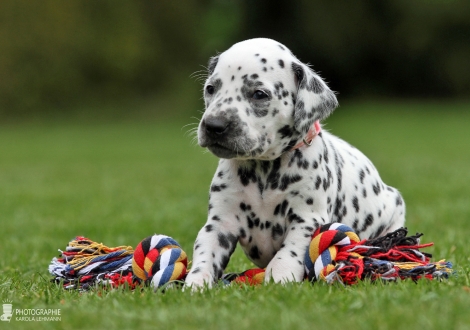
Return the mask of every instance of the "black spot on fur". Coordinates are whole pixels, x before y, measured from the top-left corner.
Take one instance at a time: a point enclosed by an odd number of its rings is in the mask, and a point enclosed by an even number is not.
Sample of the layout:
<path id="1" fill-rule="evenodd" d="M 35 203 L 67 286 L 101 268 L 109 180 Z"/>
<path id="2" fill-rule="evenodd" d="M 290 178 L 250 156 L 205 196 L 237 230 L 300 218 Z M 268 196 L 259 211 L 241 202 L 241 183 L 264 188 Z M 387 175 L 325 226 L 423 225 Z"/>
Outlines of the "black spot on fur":
<path id="1" fill-rule="evenodd" d="M 373 190 L 376 195 L 380 195 L 379 194 L 381 190 L 379 183 L 380 182 L 376 182 L 376 183 L 377 184 L 372 186 Z"/>
<path id="2" fill-rule="evenodd" d="M 230 244 L 228 239 L 227 236 L 222 233 L 218 233 L 218 240 L 220 247 L 221 247 L 225 249 L 229 249 L 230 248 Z"/>
<path id="3" fill-rule="evenodd" d="M 247 223 L 249 228 L 252 229 L 254 227 L 254 223 L 251 217 L 249 216 L 245 217 L 247 218 Z"/>
<path id="4" fill-rule="evenodd" d="M 368 214 L 365 219 L 365 221 L 363 226 L 361 230 L 361 231 L 365 231 L 368 227 L 372 225 L 374 221 L 374 218 L 372 214 Z"/>
<path id="5" fill-rule="evenodd" d="M 325 193 L 330 186 L 330 185 L 333 180 L 332 174 L 328 166 L 326 166 L 327 177 L 323 179 L 323 188 Z"/>
<path id="6" fill-rule="evenodd" d="M 295 161 L 296 163 L 298 168 L 305 169 L 307 169 L 309 166 L 309 162 L 303 157 L 303 153 L 298 149 L 294 150 L 294 153 L 288 164 L 288 165 L 290 168 Z"/>
<path id="7" fill-rule="evenodd" d="M 289 215 L 288 220 L 289 222 L 304 223 L 305 221 L 305 220 L 296 214 L 294 213 L 293 213 Z M 292 210 L 291 208 L 290 210 Z"/>
<path id="8" fill-rule="evenodd" d="M 279 129 L 278 132 L 280 135 L 281 139 L 288 138 L 292 137 L 293 133 L 293 129 L 288 125 L 286 125 Z"/>
<path id="9" fill-rule="evenodd" d="M 312 198 L 308 198 L 306 201 L 306 202 L 308 205 L 312 205 L 313 203 L 313 199 Z"/>
<path id="10" fill-rule="evenodd" d="M 212 185 L 210 191 L 213 192 L 219 192 L 226 188 L 227 188 L 227 184 L 215 185 L 216 184 Z"/>
<path id="11" fill-rule="evenodd" d="M 329 161 L 328 154 L 328 150 L 326 146 L 326 143 L 325 146 L 323 157 L 326 163 L 330 162 Z"/>
<path id="12" fill-rule="evenodd" d="M 315 189 L 318 190 L 321 185 L 322 181 L 323 180 L 319 177 L 321 176 L 317 176 L 315 184 Z"/>
<path id="13" fill-rule="evenodd" d="M 214 275 L 217 279 L 221 277 L 223 273 L 223 270 L 218 266 L 214 263 L 213 262 L 213 267 Z"/>
<path id="14" fill-rule="evenodd" d="M 249 255 L 251 259 L 259 259 L 260 257 L 259 250 L 257 246 L 256 245 L 252 247 L 249 252 Z"/>
<path id="15" fill-rule="evenodd" d="M 370 236 L 371 240 L 373 238 L 375 238 L 379 237 L 382 232 L 384 231 L 385 227 L 385 225 L 380 225 L 382 226 L 379 226 L 377 230 Z"/>
<path id="16" fill-rule="evenodd" d="M 213 229 L 213 225 L 208 224 L 208 225 L 205 226 L 206 233 L 207 232 L 211 232 Z"/>
<path id="17" fill-rule="evenodd" d="M 254 167 L 249 168 L 247 167 L 239 167 L 238 169 L 238 173 L 237 173 L 240 178 L 241 183 L 245 186 L 246 186 L 251 182 L 255 183 L 257 182 L 257 178 L 256 173 Z"/>
<path id="18" fill-rule="evenodd" d="M 362 185 L 365 175 L 365 174 L 364 170 L 361 169 L 359 173 L 360 182 Z"/>
<path id="19" fill-rule="evenodd" d="M 336 198 L 334 211 L 334 215 L 337 217 L 336 221 L 339 222 L 341 222 L 342 218 L 342 215 L 340 211 L 343 204 L 342 205 L 342 200 L 340 198 Z"/>
<path id="20" fill-rule="evenodd" d="M 240 205 L 240 209 L 245 212 L 246 211 L 250 209 L 251 209 L 251 207 L 247 206 L 248 205 L 243 202 L 241 202 Z"/>
<path id="21" fill-rule="evenodd" d="M 358 232 L 358 226 L 359 220 L 357 219 L 355 219 L 353 223 L 352 229 L 356 232 Z"/>
<path id="22" fill-rule="evenodd" d="M 222 257 L 220 264 L 220 268 L 222 269 L 225 269 L 229 262 L 230 258 L 230 257 L 228 254 L 223 256 Z"/>
<path id="23" fill-rule="evenodd" d="M 288 205 L 288 201 L 286 200 L 284 200 L 281 205 L 281 209 L 280 212 L 281 216 L 285 216 L 286 214 L 287 209 Z"/>
<path id="24" fill-rule="evenodd" d="M 267 173 L 269 169 L 271 164 L 270 161 L 261 161 L 260 164 L 261 169 L 264 174 L 266 174 Z"/>
<path id="25" fill-rule="evenodd" d="M 278 223 L 272 227 L 272 236 L 273 240 L 276 240 L 281 237 L 284 233 L 284 231 L 281 225 Z"/>
<path id="26" fill-rule="evenodd" d="M 284 61 L 280 59 L 278 62 L 279 66 L 282 68 L 284 68 L 284 66 L 285 68 Z"/>
<path id="27" fill-rule="evenodd" d="M 295 139 L 291 139 L 289 142 L 284 148 L 282 152 L 286 152 L 290 150 L 294 147 L 297 142 L 297 139 L 293 138 Z"/>
<path id="28" fill-rule="evenodd" d="M 285 191 L 288 187 L 290 185 L 294 183 L 299 182 L 302 178 L 303 177 L 298 174 L 290 175 L 287 174 L 284 174 L 281 178 L 281 182 L 279 188 L 282 190 L 280 191 Z"/>
<path id="29" fill-rule="evenodd" d="M 355 195 L 352 200 L 352 203 L 354 208 L 357 214 L 358 211 L 359 213 L 359 204 L 358 199 Z"/>
<path id="30" fill-rule="evenodd" d="M 324 87 L 320 81 L 320 80 L 315 77 L 312 77 L 312 78 L 306 88 L 307 88 L 308 91 L 311 91 L 315 93 L 315 94 L 319 94 L 323 92 L 324 91 Z"/>
<path id="31" fill-rule="evenodd" d="M 279 214 L 280 210 L 281 204 L 277 204 L 274 210 L 274 211 L 273 215 L 277 216 Z"/>
<path id="32" fill-rule="evenodd" d="M 281 166 L 281 162 L 280 158 L 278 158 L 272 162 L 272 166 L 266 181 L 267 186 L 270 186 L 273 190 L 278 188 L 279 183 L 280 173 L 279 171 Z"/>
<path id="33" fill-rule="evenodd" d="M 402 205 L 403 203 L 402 197 L 399 195 L 396 197 L 396 206 Z"/>

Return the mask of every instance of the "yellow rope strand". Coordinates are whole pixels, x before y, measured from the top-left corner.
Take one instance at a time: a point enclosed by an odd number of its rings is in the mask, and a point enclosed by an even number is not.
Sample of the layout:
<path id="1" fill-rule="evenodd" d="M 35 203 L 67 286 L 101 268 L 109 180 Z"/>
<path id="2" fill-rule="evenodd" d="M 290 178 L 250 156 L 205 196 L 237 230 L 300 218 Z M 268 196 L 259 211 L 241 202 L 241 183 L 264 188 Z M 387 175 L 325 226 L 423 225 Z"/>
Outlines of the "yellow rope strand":
<path id="1" fill-rule="evenodd" d="M 81 241 L 74 240 L 69 242 L 69 248 L 80 249 L 80 250 L 75 252 L 76 254 L 71 258 L 73 259 L 66 261 L 70 266 L 76 270 L 80 270 L 88 265 L 95 259 L 100 256 L 108 254 L 113 252 L 122 251 L 121 257 L 122 256 L 132 255 L 134 252 L 133 248 L 129 246 L 120 246 L 111 248 L 101 243 L 90 241 L 85 241 L 90 243 L 88 244 Z"/>

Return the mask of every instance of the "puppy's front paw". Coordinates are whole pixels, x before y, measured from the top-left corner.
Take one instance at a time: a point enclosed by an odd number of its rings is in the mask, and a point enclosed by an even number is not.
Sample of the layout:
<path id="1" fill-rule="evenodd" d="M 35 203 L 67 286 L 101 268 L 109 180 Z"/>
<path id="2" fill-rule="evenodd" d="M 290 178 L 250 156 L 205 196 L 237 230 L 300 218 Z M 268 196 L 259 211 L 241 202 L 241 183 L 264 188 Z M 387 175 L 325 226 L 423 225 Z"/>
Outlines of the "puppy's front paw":
<path id="1" fill-rule="evenodd" d="M 204 272 L 200 271 L 196 273 L 194 272 L 190 272 L 187 276 L 185 280 L 185 282 L 184 289 L 188 288 L 192 290 L 192 291 L 196 291 L 201 290 L 205 288 L 211 288 L 213 283 L 213 276 L 208 272 Z"/>
<path id="2" fill-rule="evenodd" d="M 281 283 L 298 282 L 302 281 L 304 277 L 304 266 L 299 264 L 296 260 L 289 259 L 283 260 L 285 259 L 274 258 L 268 265 L 266 269 L 265 276 L 265 282 L 273 281 L 277 283 Z"/>

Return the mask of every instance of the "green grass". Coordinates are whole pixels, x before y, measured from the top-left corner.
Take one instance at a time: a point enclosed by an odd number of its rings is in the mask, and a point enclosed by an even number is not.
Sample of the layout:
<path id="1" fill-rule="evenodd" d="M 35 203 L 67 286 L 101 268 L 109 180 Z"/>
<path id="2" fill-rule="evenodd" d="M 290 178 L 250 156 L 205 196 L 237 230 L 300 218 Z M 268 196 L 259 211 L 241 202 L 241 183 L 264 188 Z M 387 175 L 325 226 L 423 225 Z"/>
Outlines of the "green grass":
<path id="1" fill-rule="evenodd" d="M 468 246 L 470 230 L 470 135 L 468 131 L 470 120 L 470 103 L 357 103 L 340 107 L 325 127 L 364 151 L 376 165 L 386 183 L 399 188 L 407 204 L 407 225 L 411 232 L 424 232 L 423 242 L 433 241 L 436 245 L 428 250 L 437 259 L 446 258 L 454 263 L 456 276 L 444 282 L 428 281 L 381 284 L 362 283 L 353 287 L 303 283 L 284 286 L 272 284 L 254 288 L 225 287 L 194 294 L 170 289 L 164 294 L 147 290 L 136 292 L 121 290 L 93 292 L 84 294 L 66 291 L 51 283 L 47 268 L 51 259 L 76 235 L 83 235 L 111 246 L 136 244 L 143 238 L 157 232 L 175 237 L 190 255 L 195 237 L 206 218 L 208 187 L 218 160 L 193 143 L 183 127 L 192 120 L 89 122 L 52 121 L 40 124 L 16 123 L 0 127 L 0 301 L 12 300 L 13 308 L 61 308 L 61 321 L 55 323 L 14 321 L 0 323 L 0 328 L 69 329 L 107 328 L 170 329 L 304 329 L 338 329 L 343 328 L 374 329 L 468 329 L 470 325 L 470 251 Z M 238 249 L 231 260 L 228 271 L 240 271 L 253 267 Z"/>

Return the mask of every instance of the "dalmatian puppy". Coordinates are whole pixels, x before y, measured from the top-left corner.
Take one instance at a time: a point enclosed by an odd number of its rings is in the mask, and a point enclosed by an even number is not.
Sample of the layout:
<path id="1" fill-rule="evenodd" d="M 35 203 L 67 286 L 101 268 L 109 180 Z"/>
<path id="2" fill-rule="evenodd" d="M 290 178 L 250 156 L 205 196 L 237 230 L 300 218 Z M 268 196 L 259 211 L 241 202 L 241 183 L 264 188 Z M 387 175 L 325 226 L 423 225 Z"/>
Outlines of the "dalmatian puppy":
<path id="1" fill-rule="evenodd" d="M 335 95 L 315 72 L 296 58 L 285 46 L 271 39 L 258 38 L 237 43 L 226 51 L 210 59 L 207 79 L 204 86 L 205 111 L 198 127 L 198 143 L 221 159 L 211 184 L 207 221 L 198 234 L 194 247 L 192 268 L 186 279 L 186 285 L 193 288 L 210 287 L 221 277 L 238 242 L 247 256 L 257 267 L 266 268 L 266 279 L 281 283 L 303 280 L 305 273 L 303 259 L 314 230 L 325 223 L 340 222 L 353 228 L 361 238 L 374 238 L 404 226 L 405 207 L 402 197 L 396 189 L 384 184 L 372 162 L 358 150 L 346 142 L 321 129 L 319 122 L 327 117 L 338 105 Z"/>

